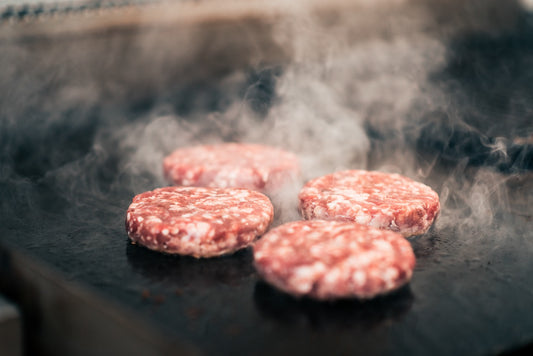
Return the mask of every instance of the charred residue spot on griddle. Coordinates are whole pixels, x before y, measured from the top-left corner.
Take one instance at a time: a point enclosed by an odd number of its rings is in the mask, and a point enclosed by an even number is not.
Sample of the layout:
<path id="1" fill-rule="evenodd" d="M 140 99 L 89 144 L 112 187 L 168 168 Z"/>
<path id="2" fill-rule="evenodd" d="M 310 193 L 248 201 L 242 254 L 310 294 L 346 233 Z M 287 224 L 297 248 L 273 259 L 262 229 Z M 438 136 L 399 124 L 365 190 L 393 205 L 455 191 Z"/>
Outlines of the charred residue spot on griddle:
<path id="1" fill-rule="evenodd" d="M 190 307 L 185 310 L 185 315 L 191 320 L 195 320 L 201 317 L 205 312 L 203 308 L 194 306 L 192 307 Z"/>
<path id="2" fill-rule="evenodd" d="M 151 296 L 151 294 L 149 290 L 147 289 L 143 289 L 141 293 L 141 298 L 144 300 L 148 300 Z"/>
<path id="3" fill-rule="evenodd" d="M 155 295 L 152 297 L 153 303 L 157 305 L 161 304 L 165 302 L 166 298 L 164 295 L 158 294 L 159 295 Z"/>
<path id="4" fill-rule="evenodd" d="M 232 336 L 236 336 L 240 334 L 241 334 L 242 330 L 241 329 L 238 325 L 229 325 L 223 330 L 225 334 Z"/>
<path id="5" fill-rule="evenodd" d="M 155 305 L 159 305 L 165 302 L 166 298 L 163 294 L 154 294 L 148 289 L 143 289 L 141 292 L 141 298 L 143 301 L 150 302 L 150 303 Z"/>

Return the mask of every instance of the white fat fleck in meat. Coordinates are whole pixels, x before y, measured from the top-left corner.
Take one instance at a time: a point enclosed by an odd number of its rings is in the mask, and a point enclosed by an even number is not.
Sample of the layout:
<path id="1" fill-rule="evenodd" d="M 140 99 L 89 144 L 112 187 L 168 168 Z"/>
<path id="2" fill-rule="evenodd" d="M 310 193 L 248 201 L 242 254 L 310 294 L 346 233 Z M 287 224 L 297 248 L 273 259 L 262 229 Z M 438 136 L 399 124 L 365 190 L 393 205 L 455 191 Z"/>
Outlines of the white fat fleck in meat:
<path id="1" fill-rule="evenodd" d="M 336 282 L 339 278 L 341 274 L 340 270 L 335 268 L 334 268 L 330 270 L 324 275 L 324 282 L 327 284 L 335 284 Z"/>
<path id="2" fill-rule="evenodd" d="M 338 210 L 347 204 L 341 199 L 335 199 L 337 200 L 333 200 L 327 203 L 327 208 L 330 210 L 334 210 L 332 211 Z M 316 212 L 316 209 L 315 210 Z"/>
<path id="3" fill-rule="evenodd" d="M 358 202 L 362 202 L 366 201 L 369 197 L 370 195 L 367 193 L 360 193 L 356 191 L 349 189 L 337 189 L 339 190 L 335 190 L 335 194 L 336 194 L 340 195 L 343 200 L 346 200 L 347 197 L 350 201 Z"/>
<path id="4" fill-rule="evenodd" d="M 378 214 L 374 215 L 368 224 L 370 226 L 377 228 L 383 228 L 388 226 L 389 224 L 389 218 L 385 215 Z"/>
<path id="5" fill-rule="evenodd" d="M 327 216 L 326 209 L 320 206 L 318 206 L 314 208 L 313 211 L 314 216 L 320 217 L 324 217 Z"/>
<path id="6" fill-rule="evenodd" d="M 355 220 L 358 224 L 367 225 L 369 225 L 372 219 L 372 218 L 369 214 L 365 214 L 361 212 L 356 215 Z"/>
<path id="7" fill-rule="evenodd" d="M 363 286 L 366 282 L 367 278 L 365 273 L 363 271 L 359 270 L 358 270 L 354 272 L 353 276 L 353 280 L 355 284 L 359 286 Z"/>
<path id="8" fill-rule="evenodd" d="M 198 222 L 196 223 L 187 225 L 187 229 L 189 232 L 191 237 L 195 239 L 202 238 L 200 237 L 206 236 L 210 228 L 210 224 L 202 222 Z"/>
<path id="9" fill-rule="evenodd" d="M 285 248 L 281 248 L 277 249 L 276 253 L 280 256 L 291 256 L 293 254 L 294 250 L 292 248 L 288 247 L 283 247 Z"/>
<path id="10" fill-rule="evenodd" d="M 296 290 L 301 293 L 307 293 L 311 289 L 315 279 L 317 278 L 317 274 L 320 274 L 322 271 L 318 268 L 314 266 L 302 266 L 295 269 L 291 278 L 291 280 Z"/>
<path id="11" fill-rule="evenodd" d="M 393 250 L 393 248 L 390 242 L 379 239 L 374 239 L 372 242 L 375 249 L 379 249 L 381 251 L 392 252 Z"/>
<path id="12" fill-rule="evenodd" d="M 322 246 L 318 245 L 315 245 L 310 247 L 310 252 L 311 254 L 316 256 L 317 255 L 321 255 L 323 251 L 322 250 Z M 286 242 L 290 243 L 289 241 Z"/>
<path id="13" fill-rule="evenodd" d="M 398 277 L 399 274 L 397 269 L 390 267 L 392 268 L 387 268 L 383 273 L 382 275 L 383 279 L 387 285 L 388 287 L 393 286 L 395 281 Z"/>

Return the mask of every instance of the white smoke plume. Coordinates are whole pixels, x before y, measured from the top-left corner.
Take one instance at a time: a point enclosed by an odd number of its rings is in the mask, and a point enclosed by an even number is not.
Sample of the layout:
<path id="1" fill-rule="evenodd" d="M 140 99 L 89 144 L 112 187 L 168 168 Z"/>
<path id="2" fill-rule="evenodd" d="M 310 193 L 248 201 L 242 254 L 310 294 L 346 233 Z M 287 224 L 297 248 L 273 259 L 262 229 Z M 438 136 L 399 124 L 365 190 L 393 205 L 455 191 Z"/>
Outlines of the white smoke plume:
<path id="1" fill-rule="evenodd" d="M 502 178 L 479 171 L 469 184 L 455 178 L 464 175 L 467 169 L 459 165 L 453 171 L 436 173 L 434 169 L 435 157 L 421 157 L 413 148 L 413 138 L 420 134 L 420 118 L 436 109 L 452 114 L 461 110 L 450 106 L 440 84 L 430 80 L 431 75 L 446 67 L 448 38 L 446 31 L 428 30 L 427 24 L 434 22 L 434 16 L 425 6 L 405 5 L 405 1 L 381 2 L 376 5 L 361 1 L 355 6 L 339 12 L 316 11 L 314 2 L 299 1 L 283 7 L 283 15 L 268 19 L 259 28 L 267 32 L 259 34 L 244 24 L 225 39 L 213 38 L 213 30 L 197 29 L 188 30 L 174 41 L 155 29 L 141 30 L 124 44 L 118 35 L 110 35 L 106 41 L 121 48 L 122 57 L 105 57 L 107 42 L 98 42 L 95 50 L 78 43 L 72 59 L 62 56 L 60 50 L 48 52 L 37 67 L 28 69 L 28 74 L 3 71 L 9 82 L 19 75 L 19 85 L 12 90 L 27 98 L 25 105 L 41 108 L 48 117 L 42 121 L 35 119 L 28 124 L 35 136 L 61 126 L 91 125 L 95 130 L 88 155 L 71 160 L 51 157 L 52 168 L 44 176 L 62 187 L 61 193 L 68 198 L 77 196 L 81 189 L 104 198 L 108 190 L 125 188 L 133 194 L 167 184 L 162 175 L 162 159 L 174 149 L 192 145 L 231 141 L 266 143 L 292 151 L 300 157 L 304 180 L 342 169 L 363 168 L 397 172 L 428 183 L 441 195 L 443 207 L 438 227 L 444 227 L 463 219 L 465 228 L 492 223 L 493 199 L 505 203 Z M 218 66 L 217 59 L 243 64 L 241 68 L 217 73 L 214 78 L 215 96 L 221 105 L 211 105 L 210 95 L 196 88 L 187 94 L 187 87 L 181 91 L 188 98 L 179 104 L 190 109 L 176 110 L 178 104 L 161 95 L 151 102 L 149 110 L 123 111 L 118 104 L 106 100 L 109 93 L 132 103 L 137 99 L 128 97 L 128 89 L 135 87 L 142 93 L 180 85 L 180 79 L 204 78 L 209 68 Z M 270 75 L 272 90 L 262 112 L 253 109 L 254 94 L 261 81 L 249 82 L 249 70 Z M 289 217 L 283 220 L 298 218 L 294 213 L 297 186 L 292 191 L 275 199 Z M 16 119 L 24 110 L 3 105 L 8 129 L 18 133 L 25 130 Z M 101 166 L 114 157 L 118 170 L 116 176 L 108 177 L 110 187 L 103 189 L 99 183 Z M 78 68 L 77 61 L 96 53 L 103 58 L 94 61 L 102 72 L 93 73 L 90 68 Z M 9 61 L 30 60 L 31 47 L 20 46 L 11 52 Z M 158 68 L 168 66 L 173 58 L 177 59 L 176 67 L 183 65 L 172 77 L 166 77 Z M 250 61 L 242 59 L 237 51 L 244 42 L 253 49 Z M 105 72 L 117 69 L 123 70 L 116 81 L 107 83 Z M 83 116 L 77 121 L 64 115 L 81 107 Z M 28 79 L 43 77 L 39 90 L 33 89 Z M 270 50 L 282 53 L 269 62 L 265 53 Z M 373 143 L 372 129 L 384 137 L 378 144 Z M 50 93 L 51 100 L 42 102 L 47 88 L 60 88 Z M 149 73 L 153 80 L 141 81 L 142 73 Z M 79 73 L 79 78 L 69 79 L 69 73 Z M 101 106 L 97 112 L 90 111 L 98 102 Z M 11 175 L 14 171 L 4 169 L 4 175 Z M 458 211 L 457 198 L 464 205 Z M 129 56 L 136 58 L 137 62 L 128 61 Z M 269 44 L 260 43 L 266 36 Z M 32 170 L 25 166 L 22 173 Z M 211 53 L 224 54 L 219 58 Z"/>

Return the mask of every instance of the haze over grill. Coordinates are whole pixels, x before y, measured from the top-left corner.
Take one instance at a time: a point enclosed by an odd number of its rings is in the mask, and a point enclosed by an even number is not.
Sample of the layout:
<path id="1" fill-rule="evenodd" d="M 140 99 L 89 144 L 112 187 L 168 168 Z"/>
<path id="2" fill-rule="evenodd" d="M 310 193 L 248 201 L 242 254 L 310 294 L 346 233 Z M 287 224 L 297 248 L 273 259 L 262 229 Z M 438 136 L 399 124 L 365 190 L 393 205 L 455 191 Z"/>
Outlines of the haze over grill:
<path id="1" fill-rule="evenodd" d="M 447 172 L 433 170 L 439 153 L 418 154 L 415 143 L 422 134 L 425 120 L 438 111 L 463 123 L 462 109 L 474 110 L 466 89 L 453 91 L 454 76 L 448 72 L 449 44 L 454 39 L 444 31 L 425 31 L 427 23 L 434 21 L 433 14 L 423 6 L 398 7 L 399 12 L 389 12 L 385 3 L 364 6 L 352 12 L 319 14 L 299 2 L 287 8 L 277 21 L 243 21 L 233 25 L 222 22 L 226 38 L 212 38 L 213 30 L 205 27 L 180 27 L 181 34 L 170 40 L 165 35 L 169 29 L 140 28 L 131 33 L 111 32 L 105 36 L 81 36 L 73 41 L 44 38 L 39 41 L 4 41 L 5 53 L 0 59 L 3 96 L 0 100 L 2 123 L 2 190 L 9 198 L 2 201 L 2 211 L 20 214 L 48 214 L 50 202 L 38 192 L 43 187 L 62 199 L 52 204 L 76 224 L 78 213 L 71 205 L 119 215 L 127 205 L 129 196 L 167 184 L 162 175 L 161 163 L 164 156 L 177 147 L 227 141 L 258 142 L 281 147 L 299 154 L 305 179 L 347 168 L 369 168 L 397 172 L 428 183 L 441 195 L 443 209 L 437 228 L 444 228 L 459 223 L 459 228 L 476 229 L 492 222 L 494 198 L 500 203 L 506 202 L 505 182 L 508 178 L 488 170 L 467 167 L 468 158 Z M 274 198 L 284 213 L 284 220 L 296 219 L 296 194 L 299 186 Z M 280 54 L 272 61 L 265 48 Z M 109 204 L 109 197 L 117 198 L 115 204 Z"/>

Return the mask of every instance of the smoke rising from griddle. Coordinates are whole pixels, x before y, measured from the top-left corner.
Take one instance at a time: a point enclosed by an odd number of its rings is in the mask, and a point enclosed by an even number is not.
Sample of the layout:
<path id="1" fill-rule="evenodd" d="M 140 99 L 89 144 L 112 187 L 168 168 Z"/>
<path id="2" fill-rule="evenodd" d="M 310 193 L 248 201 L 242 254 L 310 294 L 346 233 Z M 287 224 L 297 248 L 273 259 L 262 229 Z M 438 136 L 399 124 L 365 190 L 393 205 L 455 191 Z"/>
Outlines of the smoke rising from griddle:
<path id="1" fill-rule="evenodd" d="M 293 151 L 301 158 L 303 180 L 343 169 L 366 168 L 401 173 L 431 185 L 441 196 L 443 208 L 437 228 L 444 228 L 456 224 L 467 230 L 491 224 L 494 199 L 505 204 L 505 179 L 497 174 L 487 174 L 480 170 L 469 184 L 463 178 L 467 167 L 460 165 L 433 178 L 436 156 L 421 157 L 414 147 L 428 113 L 442 111 L 460 120 L 461 107 L 451 105 L 441 83 L 430 78 L 447 66 L 447 38 L 423 30 L 425 12 L 415 8 L 397 16 L 381 18 L 382 12 L 365 9 L 354 18 L 352 13 L 321 17 L 300 4 L 268 27 L 272 48 L 279 48 L 285 54 L 280 64 L 262 64 L 261 56 L 248 62 L 239 58 L 240 53 L 226 53 L 222 47 L 216 49 L 242 64 L 241 68 L 215 74 L 211 83 L 200 80 L 207 66 L 215 65 L 215 61 L 201 56 L 211 44 L 208 31 L 191 30 L 175 47 L 168 47 L 170 42 L 158 42 L 162 33 L 145 31 L 122 43 L 118 34 L 107 42 L 98 42 L 99 49 L 94 52 L 82 43 L 77 46 L 79 58 L 65 59 L 59 49 L 48 54 L 39 67 L 29 69 L 15 88 L 17 96 L 28 100 L 5 109 L 7 132 L 21 133 L 25 138 L 5 137 L 11 149 L 16 151 L 9 170 L 3 170 L 3 175 L 51 185 L 67 201 L 78 206 L 97 207 L 115 193 L 134 195 L 167 184 L 162 174 L 162 158 L 178 147 L 232 141 L 264 143 Z M 89 69 L 78 72 L 76 61 L 87 54 L 106 53 L 106 45 L 123 44 L 124 57 L 98 59 L 94 64 L 103 68 L 94 77 Z M 295 211 L 297 186 L 273 198 L 288 220 L 299 218 Z M 139 95 L 152 91 L 160 94 L 135 110 L 121 107 L 130 86 L 137 86 Z M 176 66 L 185 65 L 170 78 L 161 75 L 158 66 L 169 66 L 172 57 L 178 58 Z M 38 109 L 43 118 L 30 118 L 26 125 L 20 124 L 18 116 L 30 114 L 24 105 Z M 40 152 L 34 148 L 19 149 L 35 143 L 42 145 L 50 162 L 39 164 Z M 105 71 L 125 67 L 115 82 L 106 83 Z M 18 49 L 11 59 L 25 58 L 30 65 L 30 50 Z M 139 72 L 144 70 L 154 75 L 153 82 L 143 83 Z M 62 136 L 73 132 L 73 138 L 57 144 L 54 138 Z M 117 213 L 126 208 L 122 201 L 108 208 Z M 122 100 L 119 105 L 105 99 L 109 92 Z M 136 54 L 139 59 L 131 64 L 125 59 Z M 37 90 L 31 78 L 42 78 Z M 247 41 L 247 34 L 237 33 L 239 40 Z M 4 74 L 13 82 L 16 73 Z M 68 79 L 69 73 L 77 73 L 79 77 Z M 157 91 L 160 86 L 173 94 Z M 74 152 L 64 152 L 74 146 Z M 136 103 L 137 95 L 129 100 Z M 19 184 L 23 191 L 28 185 Z"/>

